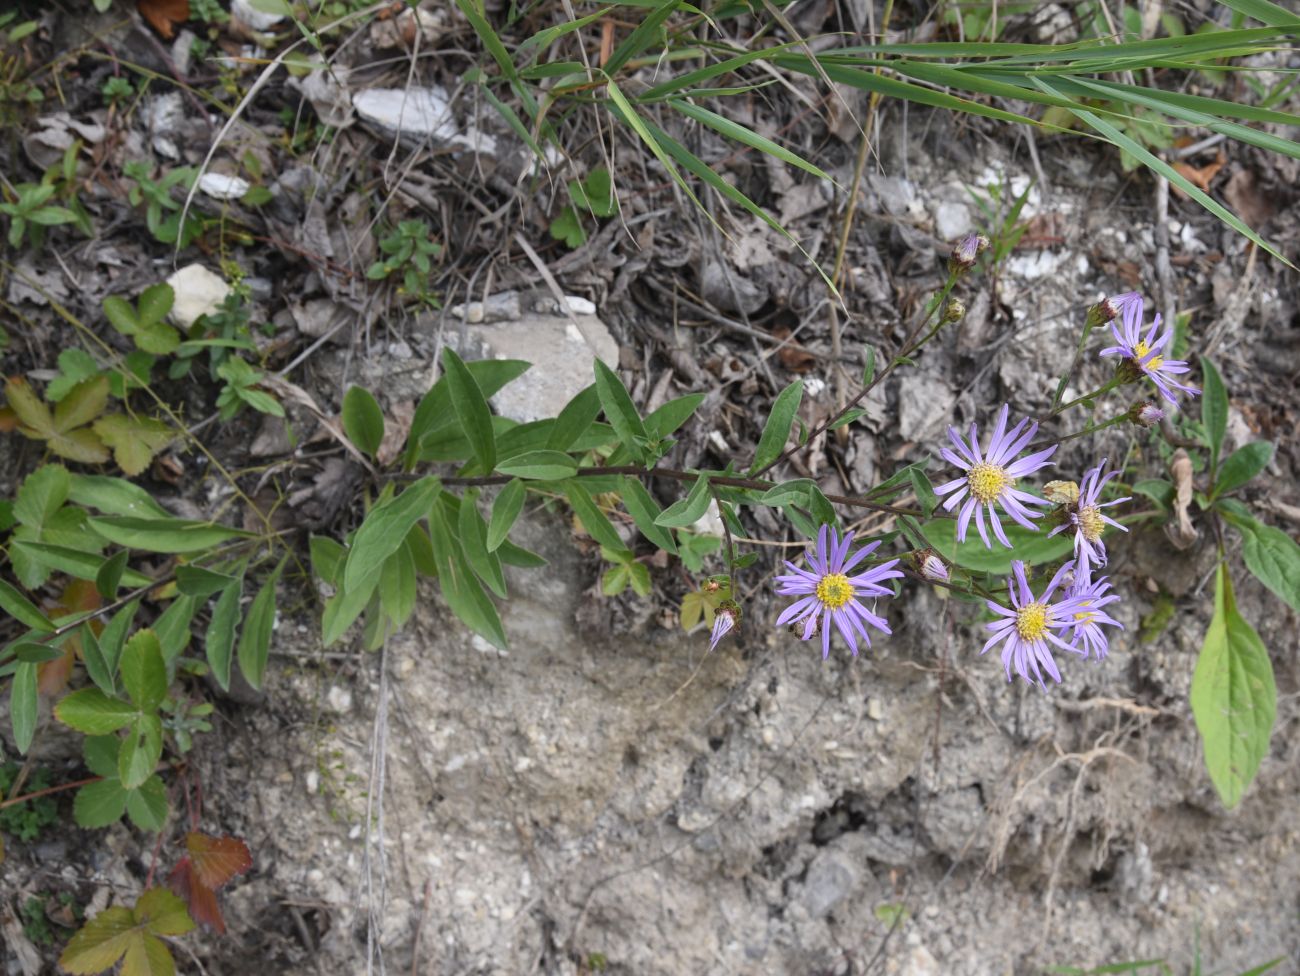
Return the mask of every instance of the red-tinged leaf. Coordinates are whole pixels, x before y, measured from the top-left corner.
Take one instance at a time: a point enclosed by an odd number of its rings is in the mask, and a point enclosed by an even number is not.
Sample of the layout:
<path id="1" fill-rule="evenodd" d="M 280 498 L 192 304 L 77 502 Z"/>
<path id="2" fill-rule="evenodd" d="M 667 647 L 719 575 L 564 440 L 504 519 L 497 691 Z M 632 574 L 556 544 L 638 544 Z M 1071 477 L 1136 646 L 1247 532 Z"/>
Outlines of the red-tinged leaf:
<path id="1" fill-rule="evenodd" d="M 169 40 L 174 36 L 176 27 L 190 19 L 189 0 L 137 0 L 137 7 L 140 13 L 162 37 Z"/>
<path id="2" fill-rule="evenodd" d="M 80 634 L 74 634 L 64 645 L 64 653 L 60 658 L 42 663 L 38 671 L 38 689 L 42 695 L 57 696 L 66 688 L 77 659 L 83 654 Z M 65 617 L 86 613 L 99 609 L 102 604 L 102 598 L 93 581 L 74 579 L 68 583 L 57 602 L 48 608 L 48 614 L 52 620 L 59 621 Z M 102 631 L 104 625 L 95 619 L 90 624 L 97 634 Z"/>
<path id="3" fill-rule="evenodd" d="M 17 427 L 19 423 L 17 415 L 11 407 L 0 407 L 0 433 L 8 433 L 14 431 Z"/>
<path id="4" fill-rule="evenodd" d="M 226 929 L 223 916 L 214 890 L 203 885 L 200 881 L 190 858 L 186 856 L 178 863 L 169 876 L 168 883 L 172 890 L 184 900 L 188 907 L 190 915 L 198 924 L 218 933 L 224 933 Z"/>
<path id="5" fill-rule="evenodd" d="M 219 889 L 234 877 L 249 870 L 252 865 L 251 853 L 243 840 L 232 836 L 214 837 L 196 832 L 189 832 L 186 837 L 186 846 L 194 865 L 195 872 L 202 884 L 214 890 Z"/>
<path id="6" fill-rule="evenodd" d="M 38 667 L 38 693 L 51 697 L 59 695 L 67 686 L 77 658 L 77 649 L 70 639 L 64 646 L 61 656 L 53 660 L 43 662 Z"/>

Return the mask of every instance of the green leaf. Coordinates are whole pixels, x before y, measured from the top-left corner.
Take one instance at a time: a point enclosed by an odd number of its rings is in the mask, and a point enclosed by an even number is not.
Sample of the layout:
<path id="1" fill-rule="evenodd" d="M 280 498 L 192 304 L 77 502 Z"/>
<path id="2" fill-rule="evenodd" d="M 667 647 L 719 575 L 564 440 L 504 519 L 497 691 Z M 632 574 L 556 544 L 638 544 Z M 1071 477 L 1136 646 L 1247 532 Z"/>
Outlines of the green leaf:
<path id="1" fill-rule="evenodd" d="M 503 598 L 507 595 L 504 577 L 498 557 L 486 549 L 487 526 L 477 508 L 478 489 L 468 489 L 460 502 L 458 514 L 458 534 L 466 561 L 480 579 L 499 597 Z"/>
<path id="2" fill-rule="evenodd" d="M 867 344 L 864 348 L 864 366 L 861 383 L 862 387 L 866 388 L 870 386 L 875 375 L 876 357 L 875 348 Z"/>
<path id="3" fill-rule="evenodd" d="M 707 509 L 710 499 L 708 475 L 701 472 L 686 497 L 672 504 L 655 519 L 655 524 L 669 528 L 682 528 L 691 526 L 701 518 Z"/>
<path id="4" fill-rule="evenodd" d="M 1293 28 L 1300 27 L 1300 19 L 1296 13 L 1268 0 L 1222 0 L 1225 6 L 1255 19 L 1269 26 L 1283 28 Z"/>
<path id="5" fill-rule="evenodd" d="M 32 603 L 15 588 L 4 580 L 0 580 L 0 609 L 29 628 L 43 632 L 50 632 L 56 629 L 51 621 Z"/>
<path id="6" fill-rule="evenodd" d="M 190 626 L 198 605 L 198 599 L 180 594 L 153 624 L 153 629 L 158 638 L 164 660 L 169 666 L 186 649 L 192 638 Z"/>
<path id="7" fill-rule="evenodd" d="M 1211 471 L 1216 470 L 1226 428 L 1228 409 L 1228 397 L 1218 370 L 1208 358 L 1202 356 L 1201 361 L 1203 378 L 1202 419 L 1208 438 L 1208 445 L 1211 455 Z"/>
<path id="8" fill-rule="evenodd" d="M 912 484 L 925 517 L 929 519 L 938 503 L 933 486 L 925 472 L 917 467 L 911 467 L 910 472 Z"/>
<path id="9" fill-rule="evenodd" d="M 562 480 L 573 476 L 577 470 L 577 462 L 568 454 L 551 450 L 541 450 L 521 454 L 499 463 L 496 468 L 499 472 L 519 478 L 534 480 Z"/>
<path id="10" fill-rule="evenodd" d="M 670 400 L 646 416 L 644 426 L 649 435 L 656 439 L 665 438 L 681 427 L 695 412 L 706 397 L 704 394 L 694 393 Z"/>
<path id="11" fill-rule="evenodd" d="M 59 721 L 87 735 L 105 735 L 130 725 L 139 713 L 135 706 L 115 698 L 110 698 L 97 688 L 87 688 L 70 693 L 55 705 L 54 714 Z"/>
<path id="12" fill-rule="evenodd" d="M 76 504 L 99 510 L 105 514 L 138 518 L 169 519 L 169 513 L 159 505 L 147 491 L 124 479 L 117 477 L 97 475 L 73 474 L 70 479 L 68 499 Z"/>
<path id="13" fill-rule="evenodd" d="M 15 497 L 13 515 L 19 523 L 39 530 L 52 520 L 68 498 L 72 480 L 66 468 L 57 464 L 46 464 L 34 471 L 23 482 Z"/>
<path id="14" fill-rule="evenodd" d="M 969 526 L 966 541 L 960 544 L 956 542 L 956 519 L 935 519 L 922 524 L 922 532 L 927 540 L 945 560 L 969 570 L 1003 576 L 1011 573 L 1011 560 L 1022 560 L 1028 564 L 1039 565 L 1062 558 L 1073 549 L 1073 536 L 1065 532 L 1049 538 L 1046 531 L 1031 532 L 1003 516 L 1004 529 L 1013 549 L 1007 549 L 997 544 L 993 549 L 985 548 L 973 523 Z"/>
<path id="15" fill-rule="evenodd" d="M 137 828 L 157 833 L 161 831 L 166 822 L 168 811 L 167 791 L 160 777 L 156 775 L 150 776 L 138 789 L 126 792 L 126 811 L 131 821 Z"/>
<path id="16" fill-rule="evenodd" d="M 468 438 L 480 468 L 484 474 L 493 472 L 496 462 L 496 453 L 491 413 L 486 398 L 463 361 L 450 347 L 444 347 L 442 359 L 453 409 L 464 433 Z"/>
<path id="17" fill-rule="evenodd" d="M 488 552 L 495 552 L 506 539 L 510 530 L 521 511 L 526 497 L 526 489 L 522 481 L 516 478 L 507 484 L 494 501 L 486 539 L 486 548 Z"/>
<path id="18" fill-rule="evenodd" d="M 99 642 L 109 676 L 116 675 L 126 635 L 130 628 L 141 602 L 137 599 L 132 601 L 114 615 L 99 636 Z"/>
<path id="19" fill-rule="evenodd" d="M 155 713 L 165 697 L 168 683 L 166 669 L 159 640 L 151 629 L 141 629 L 127 641 L 121 657 L 120 666 L 123 686 L 134 704 L 142 713 Z"/>
<path id="20" fill-rule="evenodd" d="M 234 581 L 234 577 L 193 565 L 182 565 L 177 568 L 176 573 L 177 590 L 182 594 L 199 598 L 205 598 L 225 589 Z"/>
<path id="21" fill-rule="evenodd" d="M 1255 520 L 1242 505 L 1226 500 L 1217 505 L 1227 521 L 1239 531 L 1243 540 L 1243 559 L 1249 571 L 1269 589 L 1293 609 L 1300 613 L 1300 547 L 1290 536 L 1278 529 Z"/>
<path id="22" fill-rule="evenodd" d="M 119 778 L 124 789 L 133 790 L 141 786 L 152 774 L 162 755 L 162 723 L 157 714 L 142 714 L 136 719 L 122 743 L 118 761 Z"/>
<path id="23" fill-rule="evenodd" d="M 105 316 L 113 327 L 120 333 L 127 336 L 134 336 L 140 325 L 139 320 L 134 309 L 130 303 L 119 296 L 108 296 L 102 303 Z"/>
<path id="24" fill-rule="evenodd" d="M 355 446 L 373 459 L 376 455 L 385 432 L 385 420 L 382 410 L 374 396 L 364 388 L 356 385 L 349 387 L 344 396 L 342 406 L 342 422 L 346 435 Z"/>
<path id="25" fill-rule="evenodd" d="M 254 689 L 261 689 L 275 617 L 275 596 L 279 578 L 288 555 L 286 554 L 256 594 L 249 608 L 239 640 L 237 652 L 239 666 L 242 674 Z"/>
<path id="26" fill-rule="evenodd" d="M 205 654 L 215 679 L 224 692 L 229 690 L 232 664 L 232 654 L 239 617 L 239 611 L 243 579 L 241 575 L 222 590 L 214 605 L 205 637 Z"/>
<path id="27" fill-rule="evenodd" d="M 127 907 L 115 906 L 104 910 L 87 922 L 73 937 L 59 959 L 59 966 L 75 976 L 88 976 L 111 969 L 139 938 L 132 912 Z M 137 968 L 130 976 L 159 976 Z"/>
<path id="28" fill-rule="evenodd" d="M 571 479 L 563 485 L 570 504 L 586 532 L 601 545 L 613 550 L 626 550 L 625 546 L 617 532 L 607 517 L 595 503 L 585 487 L 576 479 Z"/>
<path id="29" fill-rule="evenodd" d="M 452 407 L 448 381 L 445 374 L 421 399 L 413 417 L 403 462 L 408 470 L 419 460 L 423 460 L 423 446 L 427 440 L 445 429 L 456 426 L 457 417 Z M 489 398 L 507 384 L 520 376 L 530 368 L 530 363 L 519 360 L 489 360 L 472 361 L 466 364 L 484 396 Z"/>
<path id="30" fill-rule="evenodd" d="M 594 382 L 574 396 L 560 412 L 549 434 L 546 446 L 550 450 L 566 451 L 570 450 L 579 437 L 587 431 L 600 413 L 601 402 Z"/>
<path id="31" fill-rule="evenodd" d="M 368 514 L 354 537 L 344 570 L 343 587 L 345 591 L 358 592 L 368 583 L 372 588 L 381 565 L 400 546 L 410 530 L 420 519 L 428 515 L 441 489 L 440 481 L 435 477 L 429 476 L 415 482 L 399 495 L 378 505 Z"/>
<path id="32" fill-rule="evenodd" d="M 1215 612 L 1208 628 L 1193 677 L 1190 703 L 1202 739 L 1207 770 L 1225 807 L 1234 808 L 1254 778 L 1269 743 L 1276 712 L 1276 689 L 1269 655 L 1252 626 L 1238 613 L 1226 563 L 1220 562 L 1216 575 Z"/>
<path id="33" fill-rule="evenodd" d="M 110 557 L 104 560 L 95 575 L 96 588 L 102 598 L 111 601 L 115 598 L 126 570 L 129 557 L 129 551 L 122 549 Z"/>
<path id="34" fill-rule="evenodd" d="M 497 611 L 478 580 L 469 569 L 446 520 L 446 506 L 440 505 L 431 513 L 429 522 L 433 547 L 439 565 L 438 580 L 443 596 L 452 612 L 469 627 L 501 649 L 507 649 L 507 642 Z M 509 543 L 505 543 L 497 552 L 503 554 Z"/>
<path id="35" fill-rule="evenodd" d="M 754 148 L 786 163 L 801 169 L 818 178 L 834 184 L 833 178 L 816 166 L 776 143 L 725 117 L 687 101 L 673 98 L 668 100 L 668 104 L 682 114 L 718 132 L 727 139 Z"/>
<path id="36" fill-rule="evenodd" d="M 126 810 L 127 794 L 116 775 L 116 769 L 114 765 L 114 775 L 110 778 L 88 784 L 80 788 L 75 795 L 73 813 L 76 824 L 85 829 L 95 829 L 108 826 L 118 821 Z M 119 741 L 112 737 L 111 742 L 116 750 Z"/>
<path id="37" fill-rule="evenodd" d="M 333 539 L 323 536 L 312 535 L 309 542 L 311 564 L 314 574 L 328 584 L 337 587 L 340 583 L 340 576 L 347 557 L 347 549 Z"/>
<path id="38" fill-rule="evenodd" d="M 507 538 L 496 551 L 503 564 L 527 569 L 545 566 L 549 563 L 545 558 L 531 551 L 512 543 Z"/>
<path id="39" fill-rule="evenodd" d="M 124 414 L 114 414 L 95 420 L 93 429 L 106 446 L 112 450 L 114 459 L 123 472 L 132 477 L 138 476 L 146 470 L 156 455 L 170 444 L 175 435 L 166 424 L 155 419 L 144 417 L 131 417 Z"/>
<path id="40" fill-rule="evenodd" d="M 139 298 L 138 307 L 138 323 L 143 326 L 161 323 L 173 308 L 175 297 L 173 287 L 166 283 L 159 283 L 146 288 Z"/>
<path id="41" fill-rule="evenodd" d="M 1247 444 L 1238 449 L 1225 460 L 1219 471 L 1218 478 L 1211 494 L 1212 498 L 1227 494 L 1249 482 L 1268 465 L 1273 455 L 1273 445 L 1265 441 L 1256 441 Z"/>
<path id="42" fill-rule="evenodd" d="M 11 723 L 16 747 L 21 754 L 26 754 L 34 737 L 39 711 L 37 688 L 38 663 L 23 662 L 18 664 L 12 679 L 9 702 Z"/>
<path id="43" fill-rule="evenodd" d="M 231 540 L 241 538 L 254 538 L 255 534 L 214 523 L 170 518 L 140 518 L 117 516 L 91 517 L 87 524 L 98 534 L 109 541 L 129 548 L 164 554 L 186 554 L 208 550 Z"/>
<path id="44" fill-rule="evenodd" d="M 597 358 L 594 363 L 596 389 L 604 412 L 623 446 L 639 461 L 644 462 L 647 437 L 646 430 L 625 386 L 617 374 Z"/>
<path id="45" fill-rule="evenodd" d="M 656 519 L 662 514 L 658 504 L 638 478 L 630 476 L 624 476 L 622 495 L 625 507 L 633 519 L 637 527 L 646 538 L 661 549 L 674 554 L 678 552 L 671 532 L 656 523 Z"/>
<path id="46" fill-rule="evenodd" d="M 749 472 L 751 477 L 770 466 L 781 455 L 788 440 L 791 428 L 801 402 L 803 390 L 803 380 L 795 380 L 778 394 L 762 432 L 754 460 Z"/>
<path id="47" fill-rule="evenodd" d="M 355 589 L 342 588 L 326 603 L 322 617 L 322 640 L 325 647 L 329 647 L 343 635 L 357 618 L 364 611 L 377 587 L 380 573 L 376 570 Z"/>
<path id="48" fill-rule="evenodd" d="M 104 656 L 98 639 L 88 621 L 80 630 L 83 657 L 87 672 L 96 686 L 110 696 L 116 694 L 114 675 L 109 669 L 107 661 Z"/>
<path id="49" fill-rule="evenodd" d="M 387 559 L 381 569 L 378 593 L 383 612 L 394 631 L 405 624 L 415 609 L 417 593 L 415 561 L 408 541 L 400 549 Z"/>

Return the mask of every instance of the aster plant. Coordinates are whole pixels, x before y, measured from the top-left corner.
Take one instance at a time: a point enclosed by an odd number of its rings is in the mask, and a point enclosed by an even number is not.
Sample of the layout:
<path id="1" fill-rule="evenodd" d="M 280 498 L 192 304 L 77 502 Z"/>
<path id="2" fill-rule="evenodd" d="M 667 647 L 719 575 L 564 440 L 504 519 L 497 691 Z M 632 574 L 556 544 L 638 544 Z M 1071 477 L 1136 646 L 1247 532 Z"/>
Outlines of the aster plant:
<path id="1" fill-rule="evenodd" d="M 1013 672 L 1030 684 L 1036 684 L 1046 692 L 1044 673 L 1059 684 L 1062 679 L 1050 645 L 1075 654 L 1080 654 L 1076 641 L 1064 639 L 1074 627 L 1076 613 L 1085 612 L 1085 598 L 1070 595 L 1063 590 L 1060 599 L 1052 599 L 1075 569 L 1073 560 L 1063 563 L 1040 596 L 1035 597 L 1029 586 L 1023 561 L 1013 560 L 1012 577 L 1007 579 L 1009 607 L 988 599 L 987 607 L 1000 618 L 986 626 L 993 633 L 979 653 L 983 654 L 996 645 L 1002 644 L 1001 659 L 1009 682 L 1013 680 Z"/>
<path id="2" fill-rule="evenodd" d="M 1088 578 L 1093 567 L 1105 566 L 1107 561 L 1106 549 L 1101 537 L 1107 525 L 1128 532 L 1127 528 L 1101 510 L 1130 501 L 1130 495 L 1105 502 L 1100 501 L 1102 492 L 1107 483 L 1117 476 L 1117 471 L 1102 475 L 1108 460 L 1103 458 L 1100 464 L 1085 473 L 1082 483 L 1077 490 L 1077 499 L 1067 507 L 1068 521 L 1048 534 L 1055 535 L 1070 528 L 1074 528 L 1074 552 L 1077 574 L 1082 578 Z"/>
<path id="3" fill-rule="evenodd" d="M 1136 293 L 1127 293 L 1108 300 L 1109 306 L 1119 314 L 1110 326 L 1116 345 L 1101 350 L 1100 356 L 1124 356 L 1120 369 L 1120 377 L 1127 382 L 1137 381 L 1144 376 L 1150 379 L 1162 397 L 1175 408 L 1178 404 L 1175 390 L 1194 396 L 1200 394 L 1198 389 L 1180 382 L 1176 377 L 1189 372 L 1191 367 L 1184 361 L 1167 359 L 1163 353 L 1173 337 L 1172 323 L 1160 332 L 1161 314 L 1155 313 L 1151 324 L 1143 335 L 1144 307 L 1142 297 Z"/>

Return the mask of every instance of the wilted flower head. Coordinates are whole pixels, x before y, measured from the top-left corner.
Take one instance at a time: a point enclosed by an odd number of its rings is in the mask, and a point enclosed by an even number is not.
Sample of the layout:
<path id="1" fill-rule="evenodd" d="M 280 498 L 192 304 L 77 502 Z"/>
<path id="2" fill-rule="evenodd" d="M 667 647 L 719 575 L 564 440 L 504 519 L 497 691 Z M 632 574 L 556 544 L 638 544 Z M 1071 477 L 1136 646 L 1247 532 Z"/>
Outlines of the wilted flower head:
<path id="1" fill-rule="evenodd" d="M 950 579 L 950 574 L 947 564 L 933 548 L 927 548 L 913 553 L 912 558 L 921 576 L 933 582 L 947 583 Z"/>
<path id="2" fill-rule="evenodd" d="M 943 322 L 951 324 L 960 321 L 966 315 L 966 308 L 963 302 L 955 298 L 948 301 L 944 308 L 943 317 Z"/>
<path id="3" fill-rule="evenodd" d="M 1171 404 L 1177 405 L 1174 389 L 1193 395 L 1199 394 L 1199 389 L 1178 382 L 1173 376 L 1189 372 L 1190 368 L 1184 361 L 1166 360 L 1161 353 L 1173 337 L 1172 325 L 1157 336 L 1161 323 L 1161 315 L 1157 313 L 1145 335 L 1141 335 L 1144 313 L 1142 299 L 1134 293 L 1135 298 L 1124 302 L 1121 309 L 1123 317 L 1122 326 L 1112 322 L 1111 329 L 1117 344 L 1100 351 L 1101 356 L 1121 355 L 1125 358 L 1119 369 L 1129 383 L 1145 376 L 1152 380 L 1160 394 Z M 1118 301 L 1130 296 L 1119 296 Z"/>
<path id="4" fill-rule="evenodd" d="M 1095 324 L 1103 324 L 1109 322 L 1127 313 L 1128 309 L 1135 306 L 1140 311 L 1143 300 L 1140 294 L 1135 291 L 1131 291 L 1103 299 L 1098 305 L 1093 307 L 1096 311 L 1097 318 Z"/>
<path id="5" fill-rule="evenodd" d="M 1118 475 L 1118 471 L 1113 471 L 1103 477 L 1102 473 L 1107 463 L 1107 459 L 1103 459 L 1100 464 L 1085 473 L 1077 502 L 1069 514 L 1069 521 L 1053 530 L 1049 535 L 1055 535 L 1072 526 L 1075 531 L 1075 547 L 1076 575 L 1080 581 L 1088 581 L 1093 567 L 1105 566 L 1107 559 L 1106 550 L 1101 538 L 1107 524 L 1128 532 L 1126 527 L 1102 513 L 1102 509 L 1116 505 L 1128 500 L 1130 496 L 1103 503 L 1098 500 L 1106 483 Z"/>
<path id="6" fill-rule="evenodd" d="M 961 240 L 954 246 L 949 263 L 949 269 L 954 274 L 965 273 L 974 267 L 978 254 L 987 249 L 990 245 L 988 238 L 973 232 Z"/>
<path id="7" fill-rule="evenodd" d="M 992 548 L 983 518 L 986 509 L 995 535 L 1004 546 L 1011 548 L 997 513 L 995 502 L 1018 523 L 1030 530 L 1038 529 L 1030 520 L 1043 514 L 1029 510 L 1026 505 L 1048 505 L 1047 501 L 1015 488 L 1016 479 L 1029 475 L 1052 462 L 1048 460 L 1057 448 L 1056 444 L 1019 460 L 1014 459 L 1030 442 L 1038 430 L 1038 424 L 1024 419 L 1011 431 L 1006 431 L 1010 407 L 1003 405 L 987 449 L 981 453 L 975 424 L 971 424 L 968 440 L 963 441 L 954 427 L 949 427 L 948 435 L 957 452 L 944 448 L 939 452 L 947 461 L 966 471 L 963 476 L 934 489 L 938 495 L 952 494 L 944 503 L 944 510 L 950 511 L 965 498 L 958 518 L 957 539 L 964 541 L 973 514 L 981 538 L 987 548 Z"/>
<path id="8" fill-rule="evenodd" d="M 719 604 L 715 614 L 709 650 L 713 651 L 724 636 L 738 625 L 742 615 L 739 605 L 733 601 L 727 600 Z"/>
<path id="9" fill-rule="evenodd" d="M 1133 405 L 1129 412 L 1129 418 L 1135 425 L 1145 428 L 1149 428 L 1159 424 L 1166 412 L 1149 402 L 1140 402 Z"/>
<path id="10" fill-rule="evenodd" d="M 903 577 L 903 573 L 894 569 L 898 561 L 894 559 L 855 575 L 847 575 L 854 567 L 878 548 L 880 541 L 868 544 L 846 560 L 854 536 L 850 531 L 841 540 L 835 529 L 823 524 L 819 533 L 816 548 L 806 554 L 807 569 L 802 569 L 787 561 L 790 574 L 776 577 L 778 595 L 800 595 L 800 599 L 785 609 L 777 619 L 777 626 L 800 621 L 804 623 L 801 639 L 808 640 L 820 629 L 824 659 L 828 657 L 832 621 L 847 643 L 855 657 L 858 653 L 857 637 L 861 637 L 870 648 L 870 639 L 865 624 L 887 634 L 891 633 L 887 621 L 871 612 L 858 601 L 859 597 L 893 596 L 892 590 L 881 584 L 884 580 Z"/>
<path id="11" fill-rule="evenodd" d="M 1085 656 L 1092 656 L 1099 660 L 1107 656 L 1109 649 L 1108 638 L 1102 630 L 1102 625 L 1124 629 L 1123 625 L 1099 608 L 1121 600 L 1117 594 L 1106 592 L 1111 588 L 1107 577 L 1101 577 L 1094 580 L 1088 580 L 1081 577 L 1070 587 L 1069 595 L 1079 600 L 1079 604 L 1074 613 L 1070 625 L 1072 632 L 1072 643 L 1077 646 L 1082 643 L 1080 650 Z"/>
<path id="12" fill-rule="evenodd" d="M 1073 562 L 1067 562 L 1059 569 L 1041 596 L 1034 598 L 1026 579 L 1024 562 L 1017 560 L 1012 563 L 1013 577 L 1007 580 L 1011 607 L 1004 607 L 990 600 L 986 604 L 1000 619 L 986 626 L 994 633 L 979 653 L 985 653 L 996 644 L 1004 642 L 1001 658 L 1009 681 L 1013 680 L 1012 670 L 1030 684 L 1036 684 L 1045 691 L 1044 670 L 1057 684 L 1062 680 L 1048 643 L 1067 651 L 1081 653 L 1076 646 L 1063 640 L 1060 635 L 1074 624 L 1074 616 L 1084 606 L 1080 598 L 1065 596 L 1052 603 L 1052 596 L 1067 578 L 1073 568 Z"/>

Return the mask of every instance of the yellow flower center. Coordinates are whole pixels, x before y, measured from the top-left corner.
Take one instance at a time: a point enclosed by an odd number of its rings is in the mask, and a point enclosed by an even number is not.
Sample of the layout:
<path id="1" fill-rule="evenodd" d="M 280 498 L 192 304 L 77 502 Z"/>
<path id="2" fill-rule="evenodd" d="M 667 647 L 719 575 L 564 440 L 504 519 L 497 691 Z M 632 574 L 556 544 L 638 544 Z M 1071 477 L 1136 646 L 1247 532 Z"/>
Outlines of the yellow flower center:
<path id="1" fill-rule="evenodd" d="M 1096 618 L 1097 614 L 1088 610 L 1084 610 L 1074 614 L 1074 619 L 1080 623 L 1085 624 Z M 1091 606 L 1091 601 L 1083 601 L 1080 606 L 1087 607 Z"/>
<path id="2" fill-rule="evenodd" d="M 1021 638 L 1027 640 L 1040 640 L 1047 631 L 1048 608 L 1046 604 L 1039 602 L 1035 602 L 1020 608 L 1016 614 L 1016 628 Z"/>
<path id="3" fill-rule="evenodd" d="M 1104 524 L 1102 516 L 1098 508 L 1094 506 L 1088 506 L 1079 510 L 1077 517 L 1079 526 L 1088 542 L 1095 542 L 1099 540 L 1104 530 Z"/>
<path id="4" fill-rule="evenodd" d="M 1141 367 L 1147 371 L 1154 371 L 1159 369 L 1163 361 L 1163 357 L 1156 355 Z M 1135 348 L 1136 357 L 1139 361 L 1151 351 L 1150 348 L 1145 341 L 1139 341 Z"/>
<path id="5" fill-rule="evenodd" d="M 817 585 L 816 596 L 825 607 L 832 610 L 837 610 L 844 606 L 853 596 L 853 587 L 848 578 L 842 574 L 831 574 L 823 577 Z"/>
<path id="6" fill-rule="evenodd" d="M 967 481 L 972 495 L 981 503 L 987 503 L 994 500 L 1008 487 L 1014 485 L 1014 479 L 1009 476 L 1004 468 L 999 465 L 982 462 L 973 465 L 968 472 Z"/>

